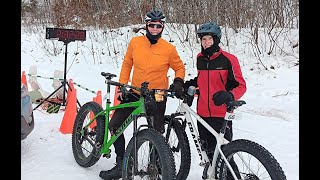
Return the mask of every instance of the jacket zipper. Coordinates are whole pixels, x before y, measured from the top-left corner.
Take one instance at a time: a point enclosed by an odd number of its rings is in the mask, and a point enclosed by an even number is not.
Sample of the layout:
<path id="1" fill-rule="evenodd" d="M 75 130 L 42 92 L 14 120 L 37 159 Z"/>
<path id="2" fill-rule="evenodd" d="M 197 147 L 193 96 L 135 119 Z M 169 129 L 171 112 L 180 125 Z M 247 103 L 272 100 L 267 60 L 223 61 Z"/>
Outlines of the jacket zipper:
<path id="1" fill-rule="evenodd" d="M 221 74 L 219 71 L 219 74 L 221 81 L 223 84 L 224 86 L 224 82 Z"/>
<path id="2" fill-rule="evenodd" d="M 209 76 L 210 78 L 209 73 L 210 73 L 209 66 L 209 59 L 207 59 L 207 63 L 206 66 L 207 64 L 208 78 L 208 89 L 207 90 L 208 94 L 207 92 L 208 104 L 208 109 L 210 117 L 211 117 L 210 102 L 210 93 L 209 95 L 210 90 L 209 92 L 210 86 L 210 80 Z"/>

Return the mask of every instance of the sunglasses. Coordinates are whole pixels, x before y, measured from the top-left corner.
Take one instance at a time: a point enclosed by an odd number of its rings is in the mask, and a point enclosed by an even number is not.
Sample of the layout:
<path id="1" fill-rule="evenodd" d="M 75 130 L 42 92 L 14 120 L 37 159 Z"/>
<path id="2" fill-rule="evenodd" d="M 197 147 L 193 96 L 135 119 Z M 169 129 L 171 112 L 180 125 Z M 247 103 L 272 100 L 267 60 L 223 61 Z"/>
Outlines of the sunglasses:
<path id="1" fill-rule="evenodd" d="M 163 27 L 161 24 L 148 24 L 148 27 L 153 28 L 158 28 L 159 29 Z"/>

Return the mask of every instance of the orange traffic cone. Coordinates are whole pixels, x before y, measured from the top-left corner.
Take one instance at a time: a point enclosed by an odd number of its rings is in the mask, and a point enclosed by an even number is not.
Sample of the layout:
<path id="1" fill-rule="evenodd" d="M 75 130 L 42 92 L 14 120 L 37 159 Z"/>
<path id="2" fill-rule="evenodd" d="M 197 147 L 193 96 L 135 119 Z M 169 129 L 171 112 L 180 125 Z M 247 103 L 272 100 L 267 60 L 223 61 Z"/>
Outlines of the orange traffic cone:
<path id="1" fill-rule="evenodd" d="M 117 95 L 118 88 L 116 85 L 115 89 L 114 98 L 113 106 L 115 106 L 120 104 L 120 101 L 116 98 L 118 98 Z M 110 118 L 111 119 L 113 115 L 113 111 L 112 114 L 111 112 L 109 116 Z M 128 82 L 131 82 L 131 79 L 129 78 Z"/>
<path id="2" fill-rule="evenodd" d="M 102 106 L 102 95 L 100 89 L 97 93 L 97 96 L 93 98 L 93 101 L 96 102 Z M 91 125 L 90 123 L 90 128 L 92 128 L 93 129 L 96 125 L 97 124 L 96 121 L 93 121 Z M 94 116 L 94 115 L 91 110 L 90 114 L 89 118 L 90 117 L 91 120 Z"/>
<path id="3" fill-rule="evenodd" d="M 93 129 L 96 125 L 96 120 L 91 123 L 93 124 L 90 124 L 90 128 Z M 91 120 L 94 116 L 93 112 L 91 110 L 90 113 L 89 117 Z M 96 102 L 96 97 L 95 98 L 94 96 L 93 101 Z"/>
<path id="4" fill-rule="evenodd" d="M 95 103 L 96 102 L 102 106 L 102 92 L 99 90 L 97 93 L 97 95 L 95 99 Z"/>
<path id="5" fill-rule="evenodd" d="M 115 106 L 120 104 L 120 101 L 116 98 L 118 98 L 117 95 L 118 87 L 115 87 L 114 99 L 113 106 Z M 112 113 L 111 112 L 109 116 L 111 120 L 112 117 L 114 112 L 113 110 Z"/>
<path id="6" fill-rule="evenodd" d="M 61 125 L 59 131 L 64 134 L 71 134 L 73 130 L 73 127 L 77 112 L 77 104 L 76 89 L 71 90 L 67 96 L 68 96 L 68 101 L 66 105 L 66 110 L 65 110 Z"/>
<path id="7" fill-rule="evenodd" d="M 25 72 L 26 71 L 22 71 L 21 82 L 26 86 L 27 92 L 28 90 L 28 86 Z"/>
<path id="8" fill-rule="evenodd" d="M 68 103 L 68 98 L 69 100 L 68 96 L 71 92 L 72 91 L 74 90 L 74 86 L 73 81 L 72 79 L 69 79 L 68 85 L 69 84 L 67 92 L 67 96 L 66 103 Z"/>

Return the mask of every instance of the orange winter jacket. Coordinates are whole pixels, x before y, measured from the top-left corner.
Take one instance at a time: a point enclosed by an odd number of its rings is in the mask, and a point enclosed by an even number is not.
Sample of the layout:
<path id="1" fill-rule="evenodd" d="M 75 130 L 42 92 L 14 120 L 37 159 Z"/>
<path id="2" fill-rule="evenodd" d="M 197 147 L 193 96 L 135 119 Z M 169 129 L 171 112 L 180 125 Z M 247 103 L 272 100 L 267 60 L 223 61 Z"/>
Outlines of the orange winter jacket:
<path id="1" fill-rule="evenodd" d="M 175 72 L 175 78 L 179 77 L 184 81 L 185 73 L 185 67 L 177 52 L 175 47 L 173 45 L 161 38 L 157 42 L 156 44 L 151 44 L 146 36 L 138 36 L 132 38 L 130 42 L 122 64 L 120 75 L 119 82 L 127 84 L 129 80 L 131 71 L 133 66 L 132 80 L 131 85 L 141 87 L 141 83 L 148 81 L 149 83 L 149 89 L 159 89 L 168 88 L 168 81 L 167 74 L 170 66 Z"/>

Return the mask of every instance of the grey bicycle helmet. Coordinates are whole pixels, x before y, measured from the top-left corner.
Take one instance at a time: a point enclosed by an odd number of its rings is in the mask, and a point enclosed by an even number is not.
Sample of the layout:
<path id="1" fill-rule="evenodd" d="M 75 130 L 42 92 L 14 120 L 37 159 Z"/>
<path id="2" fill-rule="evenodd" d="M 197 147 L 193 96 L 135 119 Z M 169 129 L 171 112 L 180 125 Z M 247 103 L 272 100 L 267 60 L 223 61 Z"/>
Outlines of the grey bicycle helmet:
<path id="1" fill-rule="evenodd" d="M 201 38 L 205 35 L 216 35 L 219 39 L 220 41 L 221 37 L 221 30 L 219 26 L 214 22 L 208 22 L 206 23 L 205 23 L 198 28 L 197 33 L 199 37 L 200 38 Z"/>
<path id="2" fill-rule="evenodd" d="M 161 11 L 157 10 L 152 10 L 146 14 L 145 18 L 145 22 L 154 21 L 160 21 L 161 23 L 165 23 L 166 19 L 164 15 Z"/>

